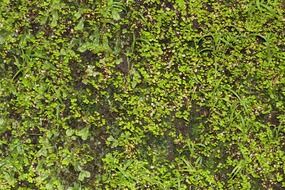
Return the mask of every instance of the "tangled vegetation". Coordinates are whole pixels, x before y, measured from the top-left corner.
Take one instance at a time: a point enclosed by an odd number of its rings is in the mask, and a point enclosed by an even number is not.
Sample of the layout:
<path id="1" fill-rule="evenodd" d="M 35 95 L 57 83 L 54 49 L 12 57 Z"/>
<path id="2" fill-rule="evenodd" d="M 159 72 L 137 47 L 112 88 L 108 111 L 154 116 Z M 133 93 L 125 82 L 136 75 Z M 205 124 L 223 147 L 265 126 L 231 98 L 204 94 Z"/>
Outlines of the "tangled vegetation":
<path id="1" fill-rule="evenodd" d="M 86 190 L 91 189 L 236 189 L 285 189 L 285 184 L 285 29 L 285 0 L 279 0 L 110 0 L 1 0 L 0 8 L 0 189 Z"/>

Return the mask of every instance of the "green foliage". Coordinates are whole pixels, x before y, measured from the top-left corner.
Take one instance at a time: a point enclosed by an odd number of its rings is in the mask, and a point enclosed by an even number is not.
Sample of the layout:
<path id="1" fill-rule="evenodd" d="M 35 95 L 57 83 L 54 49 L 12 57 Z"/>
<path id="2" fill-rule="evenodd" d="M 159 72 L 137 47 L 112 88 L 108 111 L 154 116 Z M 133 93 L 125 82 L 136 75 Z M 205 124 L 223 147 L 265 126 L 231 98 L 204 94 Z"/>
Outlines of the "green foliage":
<path id="1" fill-rule="evenodd" d="M 70 190 L 87 189 L 279 189 L 285 188 L 284 164 L 285 160 L 285 51 L 284 10 L 285 4 L 284 0 L 228 1 L 169 0 L 165 1 L 149 0 L 113 0 L 103 1 L 81 0 L 55 0 L 19 1 L 1 0 L 0 5 L 0 184 L 0 189 L 66 189 Z"/>

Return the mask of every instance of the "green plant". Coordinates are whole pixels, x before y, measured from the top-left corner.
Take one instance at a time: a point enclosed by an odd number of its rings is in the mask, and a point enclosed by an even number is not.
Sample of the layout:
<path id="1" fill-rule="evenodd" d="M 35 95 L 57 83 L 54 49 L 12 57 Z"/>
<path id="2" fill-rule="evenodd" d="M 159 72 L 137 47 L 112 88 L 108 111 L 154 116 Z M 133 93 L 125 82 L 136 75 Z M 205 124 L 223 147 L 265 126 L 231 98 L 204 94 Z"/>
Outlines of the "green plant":
<path id="1" fill-rule="evenodd" d="M 284 2 L 275 0 L 270 1 L 258 0 L 225 1 L 169 0 L 165 1 L 149 0 L 142 1 L 124 0 L 93 1 L 83 0 L 74 1 L 66 0 L 11 1 L 5 0 L 0 3 L 0 155 L 0 189 L 195 189 L 284 189 L 284 162 L 285 86 L 284 6 Z"/>

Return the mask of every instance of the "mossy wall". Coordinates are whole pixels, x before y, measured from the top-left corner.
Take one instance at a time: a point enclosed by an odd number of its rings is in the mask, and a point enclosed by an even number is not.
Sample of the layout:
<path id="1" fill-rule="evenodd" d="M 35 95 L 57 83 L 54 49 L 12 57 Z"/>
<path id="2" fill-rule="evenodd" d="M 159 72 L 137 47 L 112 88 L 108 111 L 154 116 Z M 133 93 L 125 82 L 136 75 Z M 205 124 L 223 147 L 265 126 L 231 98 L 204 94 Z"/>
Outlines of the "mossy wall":
<path id="1" fill-rule="evenodd" d="M 86 189 L 243 189 L 285 189 L 284 163 L 285 135 L 285 0 L 239 0 L 162 0 L 98 0 L 1 0 L 0 6 L 0 189 L 63 189 L 73 190 Z"/>

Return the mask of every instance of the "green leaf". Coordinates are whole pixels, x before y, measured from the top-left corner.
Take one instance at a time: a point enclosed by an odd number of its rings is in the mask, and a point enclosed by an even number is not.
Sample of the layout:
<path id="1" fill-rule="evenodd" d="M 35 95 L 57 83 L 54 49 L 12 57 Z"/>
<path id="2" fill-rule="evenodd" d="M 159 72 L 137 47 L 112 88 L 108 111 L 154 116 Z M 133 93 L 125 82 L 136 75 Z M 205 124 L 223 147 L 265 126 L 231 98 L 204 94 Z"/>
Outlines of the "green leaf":
<path id="1" fill-rule="evenodd" d="M 87 140 L 87 139 L 89 135 L 89 129 L 90 128 L 86 127 L 82 129 L 81 130 L 76 132 L 76 135 L 82 138 L 82 140 Z"/>
<path id="2" fill-rule="evenodd" d="M 84 18 L 80 19 L 79 23 L 76 25 L 74 29 L 79 31 L 83 30 L 84 26 L 84 19 L 82 19 Z"/>
<path id="3" fill-rule="evenodd" d="M 112 12 L 112 16 L 114 20 L 118 21 L 120 19 L 120 15 L 118 11 L 117 10 L 113 10 Z"/>
<path id="4" fill-rule="evenodd" d="M 74 130 L 72 129 L 67 129 L 66 131 L 66 135 L 70 137 L 71 136 L 74 134 Z"/>
<path id="5" fill-rule="evenodd" d="M 186 5 L 184 0 L 177 0 L 177 3 L 180 9 L 181 8 L 183 10 L 187 9 L 186 8 Z"/>
<path id="6" fill-rule="evenodd" d="M 55 27 L 57 25 L 58 17 L 58 12 L 57 11 L 53 11 L 52 14 L 52 18 L 51 27 Z"/>
<path id="7" fill-rule="evenodd" d="M 82 181 L 86 178 L 89 178 L 91 175 L 89 171 L 82 170 L 79 175 L 78 179 L 81 181 Z"/>

